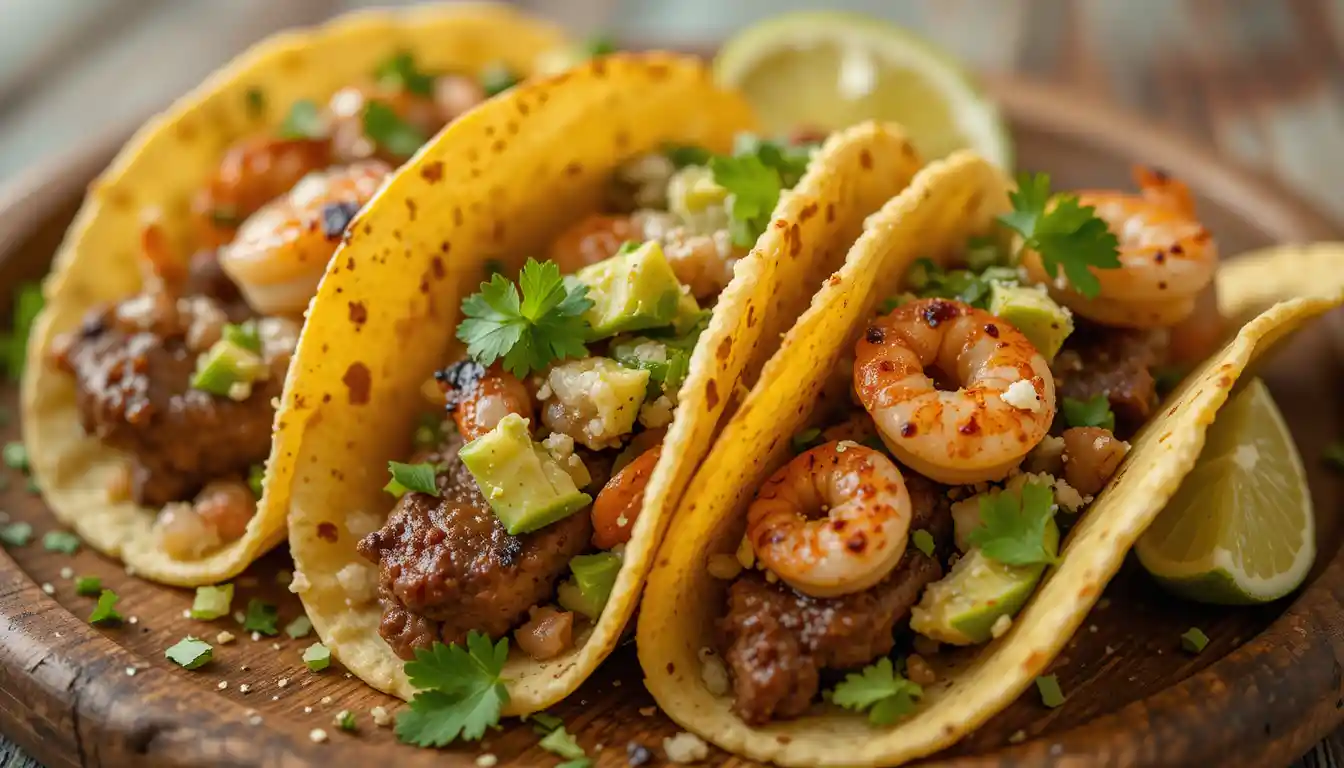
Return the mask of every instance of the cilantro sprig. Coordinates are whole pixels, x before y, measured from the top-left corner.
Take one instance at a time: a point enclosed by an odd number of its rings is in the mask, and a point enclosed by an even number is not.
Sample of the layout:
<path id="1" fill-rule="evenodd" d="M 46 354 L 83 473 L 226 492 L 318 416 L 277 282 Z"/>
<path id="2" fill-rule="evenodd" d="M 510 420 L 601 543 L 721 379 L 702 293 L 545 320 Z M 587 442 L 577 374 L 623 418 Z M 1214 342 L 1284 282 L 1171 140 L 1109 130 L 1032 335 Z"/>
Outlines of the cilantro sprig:
<path id="1" fill-rule="evenodd" d="M 485 367 L 502 358 L 504 368 L 519 378 L 561 359 L 586 356 L 587 350 L 584 341 L 589 326 L 583 315 L 594 303 L 587 295 L 587 287 L 578 281 L 562 279 L 558 265 L 550 261 L 538 262 L 530 258 L 518 277 L 522 295 L 511 281 L 497 274 L 481 285 L 481 290 L 463 301 L 462 308 L 465 318 L 457 328 L 457 338 L 468 344 L 467 355 Z"/>
<path id="2" fill-rule="evenodd" d="M 366 106 L 362 118 L 364 131 L 368 138 L 392 156 L 400 158 L 410 158 L 430 137 L 415 126 L 402 119 L 390 106 L 379 101 L 369 101 Z"/>
<path id="3" fill-rule="evenodd" d="M 1087 400 L 1081 400 L 1065 397 L 1062 402 L 1062 408 L 1065 419 L 1070 427 L 1097 427 L 1109 430 L 1113 432 L 1115 428 L 1115 417 L 1110 408 L 1109 400 L 1105 394 L 1099 394 Z"/>
<path id="4" fill-rule="evenodd" d="M 419 70 L 411 53 L 403 50 L 396 53 L 380 64 L 375 71 L 375 79 L 380 86 L 389 90 L 404 90 L 410 93 L 427 97 L 433 95 L 434 85 L 434 77 Z"/>
<path id="5" fill-rule="evenodd" d="M 428 650 L 416 649 L 414 661 L 406 662 L 405 671 L 413 685 L 420 689 L 406 710 L 398 716 L 395 730 L 400 741 L 423 747 L 442 747 L 459 740 L 474 741 L 480 739 L 488 728 L 498 723 L 502 709 L 509 702 L 509 695 L 501 672 L 508 655 L 508 641 L 505 637 L 493 646 L 488 636 L 474 631 L 468 634 L 466 646 L 436 643 Z"/>
<path id="6" fill-rule="evenodd" d="M 248 602 L 243 623 L 243 629 L 250 632 L 257 632 L 264 635 L 273 636 L 278 635 L 278 608 L 274 605 L 258 599 L 253 598 Z"/>
<path id="7" fill-rule="evenodd" d="M 391 478 L 383 490 L 398 498 L 410 491 L 425 493 L 438 498 L 440 494 L 436 481 L 436 467 L 430 463 L 411 464 L 389 461 L 389 470 Z"/>
<path id="8" fill-rule="evenodd" d="M 1051 194 L 1049 174 L 1022 174 L 1018 180 L 1018 189 L 1010 194 L 1013 211 L 999 216 L 1000 223 L 1022 236 L 1024 247 L 1037 252 L 1047 273 L 1054 279 L 1061 267 L 1073 288 L 1085 297 L 1092 298 L 1099 294 L 1101 285 L 1091 269 L 1119 269 L 1118 239 L 1092 207 L 1081 205 L 1077 196 Z"/>
<path id="9" fill-rule="evenodd" d="M 970 532 L 968 540 L 990 558 L 1007 565 L 1055 564 L 1057 557 L 1046 544 L 1045 535 L 1046 529 L 1053 517 L 1055 507 L 1052 488 L 1041 483 L 1031 482 L 1024 485 L 1019 494 L 1008 490 L 979 495 L 979 508 L 981 525 Z"/>
<path id="10" fill-rule="evenodd" d="M 765 230 L 782 191 L 795 185 L 806 170 L 811 149 L 790 147 L 745 134 L 739 140 L 732 156 L 713 156 L 708 159 L 714 182 L 730 192 L 730 232 L 733 244 L 740 247 L 751 247 Z"/>
<path id="11" fill-rule="evenodd" d="M 885 657 L 857 673 L 851 673 L 831 691 L 830 698 L 834 704 L 858 712 L 867 711 L 870 723 L 877 725 L 889 725 L 914 711 L 917 700 L 924 694 L 921 686 L 905 678 L 901 671 L 896 668 L 890 658 Z"/>

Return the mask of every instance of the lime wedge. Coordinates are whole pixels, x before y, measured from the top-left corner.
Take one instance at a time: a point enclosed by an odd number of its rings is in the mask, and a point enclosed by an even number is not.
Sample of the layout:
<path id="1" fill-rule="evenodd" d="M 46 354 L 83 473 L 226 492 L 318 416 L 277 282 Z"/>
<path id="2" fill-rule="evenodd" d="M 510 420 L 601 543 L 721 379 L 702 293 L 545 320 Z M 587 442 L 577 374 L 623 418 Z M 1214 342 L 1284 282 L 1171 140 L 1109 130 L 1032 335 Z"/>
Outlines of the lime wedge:
<path id="1" fill-rule="evenodd" d="M 836 130 L 871 118 L 901 123 L 923 156 L 932 161 L 960 148 L 971 148 L 1002 168 L 1009 169 L 1013 158 L 1009 136 L 997 109 L 951 55 L 898 26 L 858 14 L 822 11 L 804 11 L 777 16 L 743 31 L 724 44 L 715 61 L 715 75 L 721 84 L 742 90 L 757 109 L 768 131 L 781 135 L 800 127 Z"/>
<path id="2" fill-rule="evenodd" d="M 1315 528 L 1313 510 L 1303 464 L 1284 421 L 1264 384 L 1256 378 L 1219 411 L 1195 467 L 1135 547 L 1142 565 L 1165 587 L 1176 594 L 1200 602 L 1219 604 L 1248 604 L 1272 601 L 1294 591 L 1304 580 L 1315 557 Z"/>

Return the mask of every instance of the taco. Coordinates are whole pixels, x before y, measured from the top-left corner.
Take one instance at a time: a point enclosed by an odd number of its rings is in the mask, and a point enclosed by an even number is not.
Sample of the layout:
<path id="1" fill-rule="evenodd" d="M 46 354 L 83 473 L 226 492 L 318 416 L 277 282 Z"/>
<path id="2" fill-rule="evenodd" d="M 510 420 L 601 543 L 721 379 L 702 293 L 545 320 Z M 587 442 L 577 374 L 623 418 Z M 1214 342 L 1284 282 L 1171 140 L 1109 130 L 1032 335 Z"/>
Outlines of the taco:
<path id="1" fill-rule="evenodd" d="M 1143 197 L 1101 191 L 1051 197 L 1044 177 L 1028 177 L 1015 193 L 991 164 L 962 152 L 922 170 L 908 189 L 874 215 L 841 269 L 821 290 L 769 362 L 688 487 L 647 585 L 636 638 L 647 687 L 670 718 L 731 752 L 784 765 L 896 765 L 950 745 L 1010 703 L 1060 653 L 1136 540 L 1195 464 L 1209 423 L 1250 362 L 1281 335 L 1340 302 L 1307 298 L 1279 305 L 1252 322 L 1207 361 L 1159 408 L 1153 372 L 1164 358 L 1171 325 L 1210 321 L 1194 314 L 1214 271 L 1213 245 L 1176 181 L 1141 173 Z M 1144 269 L 1171 268 L 1162 302 L 1134 287 L 1143 278 L 1163 279 Z M 1165 228 L 1111 235 L 1128 216 Z M 996 219 L 1018 231 L 1016 240 L 1004 238 Z"/>
<path id="2" fill-rule="evenodd" d="M 34 473 L 53 513 L 92 546 L 155 581 L 192 586 L 229 578 L 284 538 L 284 502 L 259 505 L 275 410 L 304 311 L 348 221 L 390 174 L 444 124 L 527 75 L 538 53 L 565 44 L 558 29 L 500 6 L 465 4 L 403 11 L 357 13 L 312 30 L 284 33 L 257 45 L 141 129 L 95 183 L 63 244 L 44 288 L 47 304 L 35 324 L 23 385 L 23 427 Z"/>
<path id="3" fill-rule="evenodd" d="M 902 133 L 873 123 L 831 136 L 776 142 L 751 137 L 755 118 L 739 95 L 714 87 L 709 70 L 695 58 L 654 53 L 606 57 L 554 79 L 532 81 L 449 127 L 358 216 L 318 291 L 278 420 L 276 451 L 294 454 L 289 528 L 297 591 L 322 639 L 353 673 L 380 689 L 408 698 L 415 692 L 402 663 L 443 643 L 458 644 L 482 634 L 511 645 L 508 713 L 535 712 L 570 693 L 618 643 L 675 502 L 740 388 L 743 392 L 824 277 L 839 266 L 867 216 L 911 179 L 920 163 Z"/>

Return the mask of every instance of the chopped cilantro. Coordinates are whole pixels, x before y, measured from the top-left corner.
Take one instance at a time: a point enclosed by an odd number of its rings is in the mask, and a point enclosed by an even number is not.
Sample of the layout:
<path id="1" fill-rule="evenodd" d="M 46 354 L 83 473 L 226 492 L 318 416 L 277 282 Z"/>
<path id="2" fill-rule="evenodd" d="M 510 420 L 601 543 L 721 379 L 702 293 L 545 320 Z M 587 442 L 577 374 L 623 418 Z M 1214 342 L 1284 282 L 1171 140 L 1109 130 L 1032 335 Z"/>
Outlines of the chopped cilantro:
<path id="1" fill-rule="evenodd" d="M 29 477 L 25 485 L 25 491 L 31 495 L 36 495 L 40 493 L 40 488 L 35 478 Z"/>
<path id="2" fill-rule="evenodd" d="M 457 337 L 468 344 L 468 355 L 483 366 L 489 366 L 502 357 L 505 369 L 520 378 L 535 370 L 541 370 L 556 360 L 584 356 L 587 352 L 584 342 L 589 327 L 583 316 L 594 303 L 587 296 L 587 287 L 576 280 L 563 280 L 557 265 L 550 261 L 540 262 L 529 259 L 519 275 L 522 298 L 512 282 L 497 274 L 481 285 L 481 291 L 470 296 L 462 302 L 463 319 L 457 330 Z"/>
<path id="3" fill-rule="evenodd" d="M 1184 378 L 1188 372 L 1188 368 L 1181 366 L 1160 366 L 1152 369 L 1151 374 L 1155 381 L 1155 386 L 1159 394 L 1164 395 L 1172 391 Z"/>
<path id="4" fill-rule="evenodd" d="M 255 498 L 260 499 L 263 494 L 263 490 L 265 474 L 265 468 L 263 464 L 255 464 L 250 467 L 247 480 L 248 485 Z"/>
<path id="5" fill-rule="evenodd" d="M 278 608 L 272 604 L 253 598 L 248 603 L 242 629 L 251 632 L 257 632 L 269 636 L 277 635 Z"/>
<path id="6" fill-rule="evenodd" d="M 190 614 L 192 618 L 200 620 L 213 620 L 229 614 L 234 593 L 234 587 L 232 583 L 215 586 L 203 586 L 197 588 Z"/>
<path id="7" fill-rule="evenodd" d="M 816 427 L 812 427 L 801 431 L 793 435 L 790 442 L 792 451 L 796 454 L 801 454 L 823 443 L 822 430 Z"/>
<path id="8" fill-rule="evenodd" d="M 927 530 L 921 529 L 917 529 L 911 533 L 911 541 L 918 550 L 928 557 L 933 557 L 935 552 L 935 543 L 933 537 Z"/>
<path id="9" fill-rule="evenodd" d="M 1110 408 L 1107 396 L 1103 393 L 1086 400 L 1082 400 L 1066 397 L 1062 399 L 1062 408 L 1065 419 L 1070 427 L 1097 427 L 1112 431 L 1115 427 L 1115 417 Z"/>
<path id="10" fill-rule="evenodd" d="M 401 119 L 391 107 L 379 101 L 371 101 L 366 104 L 363 116 L 364 131 L 368 138 L 392 156 L 400 158 L 409 158 L 430 138 L 419 129 Z"/>
<path id="11" fill-rule="evenodd" d="M 1344 441 L 1336 441 L 1327 446 L 1324 451 L 1323 458 L 1327 465 L 1335 470 L 1344 471 Z"/>
<path id="12" fill-rule="evenodd" d="M 484 67 L 478 75 L 478 81 L 486 96 L 492 97 L 509 89 L 518 84 L 519 78 L 504 62 L 495 62 Z"/>
<path id="13" fill-rule="evenodd" d="M 548 732 L 540 741 L 538 745 L 545 750 L 560 757 L 570 760 L 580 759 L 586 757 L 584 749 L 578 744 L 573 735 L 569 733 L 562 725 Z"/>
<path id="14" fill-rule="evenodd" d="M 436 448 L 442 442 L 444 435 L 442 413 L 441 412 L 423 414 L 419 417 L 413 440 L 414 446 L 419 450 Z"/>
<path id="15" fill-rule="evenodd" d="M 991 267 L 1006 265 L 1007 260 L 996 238 L 988 236 L 984 237 L 973 237 L 968 240 L 965 255 L 965 262 L 969 270 L 973 272 L 982 272 Z"/>
<path id="16" fill-rule="evenodd" d="M 75 584 L 76 595 L 90 597 L 99 595 L 102 588 L 101 578 L 96 576 L 83 576 L 77 578 Z"/>
<path id="17" fill-rule="evenodd" d="M 1058 558 L 1046 547 L 1045 530 L 1054 513 L 1053 492 L 1049 486 L 1034 481 L 1024 485 L 1019 494 L 1008 490 L 982 494 L 979 498 L 979 511 L 982 525 L 969 533 L 969 541 L 990 558 L 1007 565 L 1054 564 Z"/>
<path id="18" fill-rule="evenodd" d="M 43 307 L 45 301 L 39 283 L 28 282 L 20 285 L 15 295 L 13 314 L 13 327 L 9 335 L 0 335 L 0 343 L 4 352 L 4 363 L 10 378 L 15 381 L 19 379 L 23 371 L 26 359 L 27 342 L 33 323 Z"/>
<path id="19" fill-rule="evenodd" d="M 805 171 L 809 155 L 807 150 L 786 147 L 749 136 L 740 140 L 733 156 L 712 156 L 708 162 L 715 183 L 728 190 L 731 195 L 730 228 L 733 243 L 740 247 L 751 247 L 765 230 L 782 191 L 793 186 Z"/>
<path id="20" fill-rule="evenodd" d="M 534 730 L 542 734 L 548 733 L 555 730 L 563 725 L 563 721 L 560 717 L 544 712 L 537 712 L 525 717 L 534 723 Z"/>
<path id="21" fill-rule="evenodd" d="M 693 165 L 704 166 L 708 164 L 713 155 L 710 151 L 701 147 L 692 145 L 670 145 L 664 146 L 662 152 L 672 163 L 678 169 Z"/>
<path id="22" fill-rule="evenodd" d="M 389 461 L 388 465 L 391 477 L 384 490 L 395 497 L 399 498 L 409 491 L 425 493 L 435 497 L 441 496 L 435 480 L 435 466 L 429 463 L 411 464 Z"/>
<path id="23" fill-rule="evenodd" d="M 22 442 L 12 441 L 6 443 L 3 448 L 3 461 L 5 465 L 11 469 L 26 471 L 29 469 L 29 456 L 25 445 Z"/>
<path id="24" fill-rule="evenodd" d="M 305 650 L 302 655 L 302 660 L 310 671 L 318 672 L 327 669 L 330 665 L 330 650 L 323 644 L 319 642 L 312 645 Z"/>
<path id="25" fill-rule="evenodd" d="M 191 636 L 187 636 L 166 650 L 165 657 L 174 662 L 185 669 L 192 670 L 199 668 L 212 660 L 213 656 L 213 649 L 209 643 Z"/>
<path id="26" fill-rule="evenodd" d="M 59 552 L 69 555 L 75 554 L 81 546 L 81 540 L 76 534 L 64 531 L 49 531 L 43 537 L 43 546 L 46 551 L 53 552 Z"/>
<path id="27" fill-rule="evenodd" d="M 14 522 L 0 527 L 0 542 L 6 546 L 15 547 L 26 546 L 31 539 L 33 532 L 32 526 L 25 522 Z"/>
<path id="28" fill-rule="evenodd" d="M 1209 643 L 1209 639 L 1205 633 L 1197 627 L 1191 627 L 1188 631 L 1181 635 L 1181 646 L 1183 650 L 1193 654 L 1197 654 L 1203 651 Z"/>
<path id="29" fill-rule="evenodd" d="M 115 607 L 120 598 L 113 590 L 103 589 L 98 596 L 97 603 L 88 620 L 92 624 L 104 624 L 119 623 L 124 619 Z"/>
<path id="30" fill-rule="evenodd" d="M 1009 194 L 1014 211 L 997 217 L 999 222 L 1022 236 L 1024 247 L 1037 251 L 1047 272 L 1053 279 L 1061 268 L 1076 291 L 1088 298 L 1098 296 L 1100 283 L 1090 269 L 1113 269 L 1121 267 L 1118 257 L 1118 239 L 1105 222 L 1097 216 L 1094 207 L 1080 205 L 1078 197 L 1071 195 L 1055 195 L 1052 203 L 1049 175 L 1042 173 L 1021 175 L 1018 180 L 1019 189 Z"/>
<path id="31" fill-rule="evenodd" d="M 227 323 L 221 329 L 222 338 L 254 353 L 260 354 L 262 350 L 262 345 L 257 324 L 252 319 L 239 324 Z"/>
<path id="32" fill-rule="evenodd" d="M 735 137 L 733 155 L 737 156 L 754 155 L 760 158 L 764 164 L 777 170 L 780 176 L 782 186 L 786 189 L 792 188 L 801 178 L 805 172 L 811 157 L 813 145 L 794 145 L 763 139 L 751 133 L 740 133 Z"/>
<path id="33" fill-rule="evenodd" d="M 582 43 L 580 49 L 583 54 L 589 58 L 608 55 L 616 52 L 618 49 L 613 39 L 608 34 L 598 34 L 589 38 Z"/>
<path id="34" fill-rule="evenodd" d="M 379 86 L 387 90 L 394 91 L 404 90 L 417 95 L 429 97 L 433 95 L 435 78 L 417 69 L 412 54 L 408 51 L 399 51 L 383 62 L 375 69 L 374 76 Z"/>
<path id="35" fill-rule="evenodd" d="M 260 87 L 251 87 L 246 90 L 244 95 L 246 108 L 249 115 L 254 118 L 261 116 L 264 112 L 266 107 L 265 93 Z"/>
<path id="36" fill-rule="evenodd" d="M 351 732 L 356 730 L 356 723 L 355 716 L 351 710 L 343 710 L 335 717 L 335 724 L 342 730 Z"/>
<path id="37" fill-rule="evenodd" d="M 918 298 L 914 294 L 908 293 L 901 293 L 883 300 L 878 307 L 878 315 L 885 315 L 891 312 L 897 308 Z"/>
<path id="38" fill-rule="evenodd" d="M 310 100 L 305 99 L 294 102 L 279 128 L 279 136 L 283 139 L 316 139 L 323 138 L 326 133 L 326 126 L 316 103 Z"/>
<path id="39" fill-rule="evenodd" d="M 870 724 L 878 725 L 889 725 L 914 711 L 916 702 L 923 694 L 922 687 L 906 679 L 902 673 L 895 668 L 891 659 L 884 657 L 857 673 L 851 673 L 831 691 L 830 698 L 834 704 L 857 712 L 868 711 Z"/>
<path id="40" fill-rule="evenodd" d="M 498 723 L 502 709 L 510 699 L 501 672 L 508 655 L 508 638 L 503 638 L 493 646 L 488 636 L 474 631 L 469 633 L 465 647 L 456 644 L 448 646 L 436 642 L 430 650 L 416 649 L 414 661 L 405 663 L 405 671 L 412 684 L 421 690 L 397 719 L 396 733 L 400 741 L 424 747 L 443 747 L 459 739 L 471 741 L 480 739 L 488 728 Z"/>
<path id="41" fill-rule="evenodd" d="M 555 768 L 591 768 L 592 764 L 592 760 L 586 757 L 564 761 L 556 765 Z"/>
<path id="42" fill-rule="evenodd" d="M 1055 675 L 1038 676 L 1035 681 L 1043 703 L 1046 707 L 1056 708 L 1062 705 L 1066 699 Z"/>
<path id="43" fill-rule="evenodd" d="M 904 286 L 917 297 L 954 299 L 982 309 L 987 309 L 993 283 L 1017 284 L 1019 279 L 1015 270 L 1007 267 L 991 266 L 978 272 L 962 269 L 946 271 L 929 259 L 923 258 L 915 260 L 904 277 Z M 888 308 L 884 303 L 884 312 L 888 312 L 900 304 L 893 304 Z"/>
<path id="44" fill-rule="evenodd" d="M 284 631 L 286 635 L 293 639 L 300 639 L 307 636 L 311 633 L 313 627 L 310 619 L 305 615 L 301 615 L 286 625 Z"/>

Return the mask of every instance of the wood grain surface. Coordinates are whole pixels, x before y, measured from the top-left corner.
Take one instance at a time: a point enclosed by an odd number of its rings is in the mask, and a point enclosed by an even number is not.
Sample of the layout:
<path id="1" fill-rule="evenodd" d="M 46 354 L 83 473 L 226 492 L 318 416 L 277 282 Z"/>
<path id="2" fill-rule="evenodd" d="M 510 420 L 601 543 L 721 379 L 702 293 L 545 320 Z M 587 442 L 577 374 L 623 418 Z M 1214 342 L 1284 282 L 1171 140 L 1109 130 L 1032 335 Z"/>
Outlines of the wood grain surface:
<path id="1" fill-rule="evenodd" d="M 1344 168 L 1344 0 L 997 0 L 915 0 L 848 4 L 881 11 L 947 45 L 978 68 L 993 73 L 1020 72 L 1097 100 L 1122 103 L 1194 139 L 1200 149 L 1188 153 L 1159 142 L 1146 148 L 1169 151 L 1176 162 L 1142 156 L 1181 170 L 1185 156 L 1219 154 L 1274 176 L 1338 219 L 1344 219 L 1344 198 L 1337 194 L 1339 168 Z M 1208 665 L 1275 619 L 1275 608 L 1212 616 L 1162 599 L 1127 572 L 1113 601 L 1135 609 L 1098 611 L 1095 631 L 1078 637 L 1060 673 L 1072 701 L 1053 714 L 1021 701 L 956 753 L 999 747 L 1019 729 L 1031 740 L 1009 750 L 1014 764 L 1086 763 L 1102 749 L 1118 765 L 1128 757 L 1162 760 L 1153 750 L 1187 740 L 1241 737 L 1252 745 L 1226 764 L 1280 766 L 1308 747 L 1305 736 L 1336 720 L 1332 707 L 1318 711 L 1300 700 L 1340 688 L 1338 595 L 1329 592 L 1284 631 L 1333 643 L 1280 644 L 1278 651 Z M 50 712 L 15 737 L 50 765 L 114 764 L 115 750 L 147 750 L 169 761 L 210 748 L 221 766 L 261 755 L 272 764 L 301 764 L 302 756 L 387 759 L 386 731 L 374 732 L 366 712 L 374 697 L 336 698 L 332 705 L 360 707 L 361 739 L 344 738 L 329 723 L 335 708 L 320 703 L 324 691 L 345 690 L 336 670 L 308 680 L 295 655 L 307 642 L 236 641 L 208 673 L 185 673 L 162 664 L 162 647 L 200 624 L 179 619 L 188 594 L 149 595 L 94 555 L 53 559 L 34 544 L 17 554 L 38 580 L 31 585 L 0 579 L 0 604 L 29 606 L 25 621 L 55 620 L 81 634 L 90 601 L 74 597 L 59 568 L 104 573 L 128 598 L 145 598 L 144 627 L 106 631 L 101 643 L 71 645 L 67 651 L 124 644 L 153 665 L 69 709 Z M 608 27 L 642 38 L 661 30 L 687 45 L 698 45 L 773 3 L 675 3 L 535 0 L 524 5 L 590 29 Z M 1201 163 L 1200 188 L 1219 197 L 1221 220 L 1210 224 L 1226 243 L 1319 237 L 1327 225 L 1282 203 L 1283 196 L 1246 194 L 1240 173 Z M 0 158 L 33 157 L 53 113 L 66 125 L 102 92 L 108 100 L 120 95 L 97 75 L 107 64 L 90 59 L 66 66 L 83 95 L 43 88 L 8 92 L 0 105 Z M 622 739 L 638 737 L 651 745 L 672 730 L 665 722 L 613 721 L 613 704 L 644 696 L 628 650 L 561 712 L 591 748 L 602 739 L 604 764 L 624 764 Z M 1119 164 L 1103 169 L 1089 164 L 1097 151 L 1037 130 L 1023 135 L 1022 159 L 1048 156 L 1079 183 L 1118 182 Z M 16 697 L 0 695 L 0 720 L 21 712 L 44 695 L 89 689 L 105 675 L 126 675 L 111 655 L 98 677 L 76 674 L 54 661 L 29 658 L 43 684 Z M 268 28 L 267 4 L 257 4 L 253 13 L 204 15 L 173 8 L 176 22 L 247 40 Z M 1161 639 L 1194 623 L 1208 630 L 1216 643 L 1200 658 L 1183 657 Z M 491 750 L 524 764 L 552 764 L 525 731 L 504 736 Z M 1247 698 L 1240 706 L 1268 717 L 1212 723 L 1198 719 L 1209 701 L 1226 701 L 1231 688 Z M 201 706 L 170 716 L 155 708 L 161 680 L 190 687 Z M 139 88 L 166 67 L 162 52 L 141 44 L 142 56 L 121 59 Z M 105 712 L 137 727 L 103 753 L 95 720 L 78 713 Z M 286 23 L 313 20 L 354 2 L 305 1 L 286 5 Z M 0 506 L 50 526 L 14 478 Z M 220 715 L 238 722 L 223 741 L 203 741 L 188 727 Z M 1306 754 L 1303 766 L 1339 765 L 1344 743 L 1337 735 Z M 23 216 L 6 216 L 9 223 L 63 216 L 71 198 L 56 195 L 51 213 L 27 198 Z M 1161 683 L 1187 677 L 1192 683 L 1151 708 L 1138 698 Z M 39 269 L 32 260 L 0 261 L 0 286 Z M 1277 393 L 1310 394 L 1314 385 L 1285 374 L 1271 379 Z M 1277 684 L 1302 664 L 1312 665 L 1314 686 L 1286 689 Z M 1150 740 L 1113 744 L 1104 739 L 1121 725 L 1150 733 Z M 0 740 L 0 766 L 34 764 L 11 744 Z M 226 56 L 225 49 L 179 44 L 173 57 Z M 339 744 L 320 747 L 302 742 L 311 727 L 324 727 Z M 24 253 L 48 252 L 60 232 L 48 226 Z M 57 600 L 74 614 L 43 606 L 42 580 L 54 584 Z M 280 722 L 292 741 L 286 748 L 261 735 Z M 7 636 L 0 651 L 6 661 L 26 651 Z M 0 228 L 0 250 L 10 250 L 21 232 Z M 136 24 L 105 25 L 123 40 L 142 28 Z M 1143 147 L 1144 134 L 1117 134 L 1120 144 Z M 64 733 L 81 733 L 74 760 L 55 756 L 72 754 Z M 298 688 L 278 688 L 281 674 L 297 673 Z M 262 729 L 249 725 L 248 708 L 264 712 Z M 1146 627 L 1141 639 L 1126 631 L 1136 619 Z M 236 686 L 250 680 L 259 687 L 243 695 Z M 54 627 L 33 641 L 51 645 Z M 285 619 L 295 614 L 297 603 L 286 603 Z M 1333 349 L 1320 337 L 1315 352 Z M 1127 646 L 1102 640 L 1126 636 Z M 1040 122 L 1051 117 L 1028 106 Z M 222 696 L 229 707 L 206 704 Z"/>

